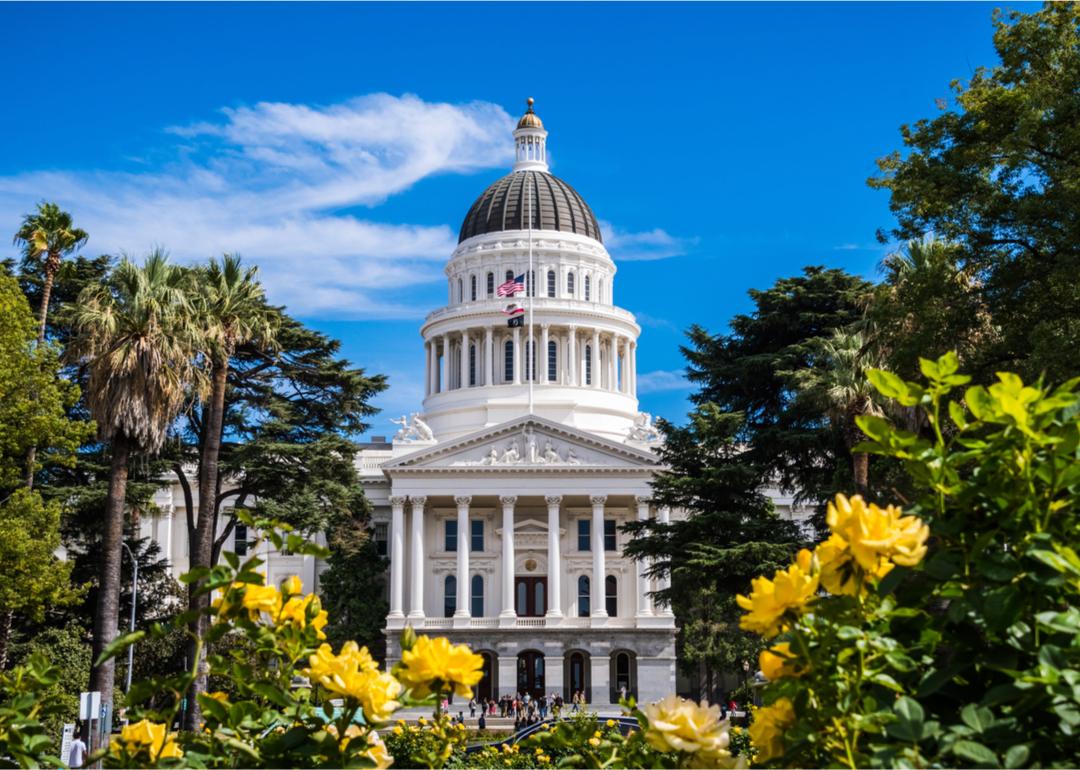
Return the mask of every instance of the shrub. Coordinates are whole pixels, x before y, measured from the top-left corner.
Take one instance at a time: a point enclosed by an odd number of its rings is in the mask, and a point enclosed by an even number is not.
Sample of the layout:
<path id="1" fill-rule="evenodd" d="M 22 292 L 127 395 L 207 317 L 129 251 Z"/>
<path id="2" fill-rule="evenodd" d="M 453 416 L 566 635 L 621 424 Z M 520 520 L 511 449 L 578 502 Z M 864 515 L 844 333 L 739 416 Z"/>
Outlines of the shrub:
<path id="1" fill-rule="evenodd" d="M 921 364 L 925 382 L 906 382 L 885 371 L 871 371 L 870 380 L 880 393 L 924 417 L 926 436 L 902 430 L 880 417 L 861 417 L 858 423 L 869 439 L 861 449 L 899 460 L 922 491 L 905 512 L 839 496 L 829 507 L 830 538 L 772 579 L 757 578 L 752 594 L 739 600 L 748 611 L 742 622 L 772 642 L 761 655 L 761 669 L 770 681 L 749 731 L 761 761 L 804 766 L 1075 766 L 1080 756 L 1080 558 L 1072 546 L 1080 532 L 1076 502 L 1080 486 L 1080 396 L 1077 379 L 1056 388 L 1025 384 L 1014 374 L 1002 373 L 991 387 L 968 387 L 952 353 Z"/>

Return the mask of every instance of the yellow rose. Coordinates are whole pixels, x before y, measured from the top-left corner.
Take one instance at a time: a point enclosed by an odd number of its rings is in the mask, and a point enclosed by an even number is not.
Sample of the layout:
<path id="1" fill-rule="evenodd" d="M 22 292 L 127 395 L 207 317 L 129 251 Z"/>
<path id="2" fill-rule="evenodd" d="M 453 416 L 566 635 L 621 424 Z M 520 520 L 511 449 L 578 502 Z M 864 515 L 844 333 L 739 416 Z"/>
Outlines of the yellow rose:
<path id="1" fill-rule="evenodd" d="M 111 736 L 109 754 L 119 757 L 125 752 L 130 756 L 146 752 L 152 761 L 162 758 L 183 758 L 183 752 L 175 741 L 175 733 L 169 733 L 165 724 L 155 723 L 144 719 L 136 723 L 130 724 L 123 727 L 119 736 Z"/>
<path id="2" fill-rule="evenodd" d="M 243 589 L 242 603 L 243 607 L 248 610 L 253 621 L 258 620 L 261 613 L 266 613 L 271 619 L 276 619 L 281 609 L 281 594 L 275 587 L 247 584 Z"/>
<path id="3" fill-rule="evenodd" d="M 822 571 L 822 585 L 832 593 L 852 595 L 863 589 L 862 580 L 866 578 L 877 580 L 888 574 L 895 565 L 914 566 L 925 556 L 929 528 L 917 517 L 903 515 L 899 507 L 890 505 L 883 509 L 875 504 L 867 505 L 861 496 L 846 497 L 838 494 L 827 510 L 827 521 L 833 534 L 826 542 L 819 545 L 817 551 Z"/>
<path id="4" fill-rule="evenodd" d="M 396 700 L 403 687 L 392 675 L 379 671 L 367 648 L 361 648 L 353 641 L 348 641 L 342 646 L 341 653 L 335 656 L 328 644 L 323 644 L 309 659 L 309 667 L 302 672 L 313 681 L 330 691 L 360 702 L 366 720 L 372 723 L 386 721 L 401 704 Z"/>
<path id="5" fill-rule="evenodd" d="M 736 762 L 728 750 L 729 741 L 727 721 L 721 720 L 719 706 L 710 706 L 706 701 L 699 704 L 672 694 L 662 700 L 645 706 L 644 712 L 648 719 L 648 727 L 645 733 L 645 740 L 652 748 L 662 752 L 680 752 L 694 755 L 694 766 L 734 767 Z"/>
<path id="6" fill-rule="evenodd" d="M 757 752 L 756 760 L 763 763 L 782 755 L 784 750 L 783 735 L 795 723 L 795 714 L 792 702 L 787 698 L 780 698 L 774 704 L 755 710 L 753 723 L 748 728 L 750 739 Z"/>
<path id="7" fill-rule="evenodd" d="M 282 593 L 289 596 L 294 596 L 302 593 L 302 581 L 298 576 L 294 575 L 282 581 Z"/>
<path id="8" fill-rule="evenodd" d="M 307 613 L 309 605 L 314 605 L 316 612 L 309 625 L 316 630 L 317 638 L 326 639 L 325 634 L 322 630 L 328 622 L 327 612 L 321 608 L 321 603 L 318 597 L 312 593 L 304 597 L 294 596 L 287 600 L 281 610 L 278 620 L 279 624 L 284 625 L 288 624 L 298 628 L 303 628 L 307 622 Z"/>
<path id="9" fill-rule="evenodd" d="M 372 732 L 368 737 L 369 745 L 363 756 L 367 758 L 373 762 L 375 767 L 381 770 L 388 768 L 392 765 L 394 760 L 386 746 L 376 733 Z"/>
<path id="10" fill-rule="evenodd" d="M 435 691 L 446 695 L 450 691 L 464 698 L 472 698 L 472 686 L 478 684 L 482 677 L 483 658 L 471 651 L 467 645 L 452 645 L 444 636 L 432 639 L 422 634 L 411 649 L 403 651 L 399 676 L 403 684 L 411 689 L 415 697 L 423 698 Z"/>
<path id="11" fill-rule="evenodd" d="M 818 577 L 812 569 L 813 555 L 804 548 L 798 554 L 795 562 L 786 570 L 777 570 L 772 580 L 762 577 L 753 579 L 750 597 L 739 595 L 735 598 L 740 607 L 748 611 L 740 620 L 740 627 L 744 630 L 757 632 L 766 638 L 771 638 L 791 627 L 789 613 L 802 611 L 805 605 L 812 600 L 818 587 Z"/>
<path id="12" fill-rule="evenodd" d="M 759 653 L 759 667 L 763 675 L 771 682 L 781 678 L 802 676 L 807 669 L 798 665 L 798 656 L 792 652 L 788 642 L 781 642 Z"/>

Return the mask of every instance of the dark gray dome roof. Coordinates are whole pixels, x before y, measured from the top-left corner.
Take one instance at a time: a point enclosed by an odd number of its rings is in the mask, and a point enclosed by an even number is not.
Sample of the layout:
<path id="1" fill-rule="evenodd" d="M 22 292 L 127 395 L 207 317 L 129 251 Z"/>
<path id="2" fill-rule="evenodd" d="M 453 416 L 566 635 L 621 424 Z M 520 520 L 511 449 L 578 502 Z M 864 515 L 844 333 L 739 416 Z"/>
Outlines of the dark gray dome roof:
<path id="1" fill-rule="evenodd" d="M 459 242 L 481 234 L 511 230 L 529 230 L 528 222 L 530 199 L 532 204 L 532 229 L 575 233 L 602 242 L 599 225 L 592 211 L 582 198 L 570 185 L 550 174 L 542 171 L 524 170 L 509 174 L 489 186 L 470 208 L 459 233 Z"/>

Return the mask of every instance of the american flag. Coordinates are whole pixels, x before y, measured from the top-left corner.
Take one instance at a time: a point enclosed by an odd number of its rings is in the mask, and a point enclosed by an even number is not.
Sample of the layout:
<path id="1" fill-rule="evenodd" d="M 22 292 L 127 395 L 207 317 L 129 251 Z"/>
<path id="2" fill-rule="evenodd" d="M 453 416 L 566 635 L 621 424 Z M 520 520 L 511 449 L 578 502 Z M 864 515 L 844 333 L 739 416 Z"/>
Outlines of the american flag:
<path id="1" fill-rule="evenodd" d="M 516 293 L 525 291 L 524 280 L 525 276 L 523 274 L 504 283 L 497 288 L 497 296 L 500 297 L 514 296 Z"/>

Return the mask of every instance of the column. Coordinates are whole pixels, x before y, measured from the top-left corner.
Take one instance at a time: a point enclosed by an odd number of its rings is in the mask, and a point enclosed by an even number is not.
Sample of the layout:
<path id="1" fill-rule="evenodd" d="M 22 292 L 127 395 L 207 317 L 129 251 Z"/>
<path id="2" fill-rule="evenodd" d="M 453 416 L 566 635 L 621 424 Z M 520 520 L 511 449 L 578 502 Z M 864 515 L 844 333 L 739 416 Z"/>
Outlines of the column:
<path id="1" fill-rule="evenodd" d="M 537 352 L 537 363 L 541 370 L 539 379 L 539 383 L 546 384 L 549 382 L 548 352 L 549 340 L 549 324 L 541 324 L 541 341 L 540 348 Z"/>
<path id="2" fill-rule="evenodd" d="M 411 497 L 411 530 L 410 537 L 411 541 L 410 564 L 410 610 L 408 616 L 410 620 L 423 620 L 425 616 L 424 609 L 424 582 L 426 561 L 424 553 L 423 534 L 424 519 L 423 514 L 426 497 Z"/>
<path id="3" fill-rule="evenodd" d="M 502 607 L 500 618 L 512 621 L 516 619 L 514 581 L 515 576 L 514 529 L 514 509 L 516 502 L 516 496 L 501 496 L 500 500 L 502 507 Z"/>
<path id="4" fill-rule="evenodd" d="M 652 600 L 649 590 L 649 581 L 645 574 L 649 565 L 643 559 L 635 560 L 635 566 L 637 590 L 637 616 L 653 615 Z M 644 497 L 636 497 L 637 509 L 637 520 L 642 521 L 649 519 L 649 499 Z"/>
<path id="5" fill-rule="evenodd" d="M 570 324 L 568 333 L 569 351 L 567 364 L 567 368 L 569 376 L 568 384 L 572 386 L 577 384 L 578 380 L 578 373 L 580 370 L 580 365 L 577 352 L 577 337 L 576 333 L 577 327 Z"/>
<path id="6" fill-rule="evenodd" d="M 607 618 L 605 588 L 606 567 L 605 560 L 606 556 L 604 546 L 604 505 L 606 501 L 606 496 L 591 496 L 592 510 L 592 530 L 591 543 L 593 560 L 593 577 L 590 588 L 591 617 L 596 618 Z"/>
<path id="7" fill-rule="evenodd" d="M 637 395 L 637 378 L 636 355 L 636 348 L 637 346 L 635 341 L 630 341 L 630 365 L 629 380 L 630 386 L 628 393 L 636 398 Z"/>
<path id="8" fill-rule="evenodd" d="M 591 361 L 592 387 L 597 389 L 601 387 L 602 376 L 601 375 L 600 356 L 599 352 L 600 348 L 600 343 L 599 330 L 594 328 L 592 333 L 591 352 Z"/>
<path id="9" fill-rule="evenodd" d="M 523 359 L 521 347 L 521 328 L 516 326 L 513 330 L 513 384 L 517 385 L 521 383 L 522 379 L 522 363 Z"/>
<path id="10" fill-rule="evenodd" d="M 429 342 L 425 341 L 424 345 L 425 355 L 425 397 L 430 396 L 431 394 L 431 347 Z"/>
<path id="11" fill-rule="evenodd" d="M 391 496 L 389 500 L 392 508 L 392 517 L 390 531 L 391 548 L 390 571 L 390 610 L 388 618 L 400 619 L 404 617 L 403 609 L 404 599 L 403 583 L 405 564 L 405 555 L 404 508 L 406 500 L 405 496 Z"/>
<path id="12" fill-rule="evenodd" d="M 484 384 L 487 386 L 493 385 L 495 381 L 494 376 L 494 360 L 495 362 L 493 335 L 493 328 L 489 325 L 485 330 L 485 379 Z"/>
<path id="13" fill-rule="evenodd" d="M 448 392 L 450 388 L 450 348 L 449 335 L 442 335 L 442 350 L 443 354 L 442 358 L 441 375 L 440 392 Z"/>
<path id="14" fill-rule="evenodd" d="M 608 359 L 608 390 L 613 391 L 617 391 L 617 378 L 616 369 L 617 347 L 616 337 L 612 335 L 608 343 L 608 348 L 609 352 Z"/>
<path id="15" fill-rule="evenodd" d="M 630 346 L 628 338 L 623 338 L 620 347 L 620 363 L 621 367 L 620 376 L 620 391 L 623 393 L 629 393 L 629 387 L 628 375 L 629 349 Z"/>
<path id="16" fill-rule="evenodd" d="M 658 510 L 658 517 L 660 524 L 667 526 L 670 522 L 670 506 L 661 506 Z M 671 581 L 670 572 L 662 578 L 660 578 L 658 588 L 664 590 L 670 589 L 671 585 Z M 658 614 L 669 617 L 673 617 L 673 611 L 670 604 L 662 608 Z"/>
<path id="17" fill-rule="evenodd" d="M 547 588 L 548 598 L 548 609 L 546 615 L 550 618 L 561 618 L 563 614 L 561 608 L 561 579 L 562 571 L 560 547 L 560 512 L 561 496 L 549 496 L 545 497 L 548 508 L 548 584 Z"/>
<path id="18" fill-rule="evenodd" d="M 462 342 L 460 368 L 460 387 L 465 388 L 469 386 L 469 358 L 468 354 L 469 342 L 468 330 L 462 332 Z"/>
<path id="19" fill-rule="evenodd" d="M 457 505 L 457 590 L 455 618 L 469 618 L 471 614 L 470 609 L 470 594 L 469 555 L 471 543 L 469 516 L 470 496 L 459 496 L 454 498 Z"/>

